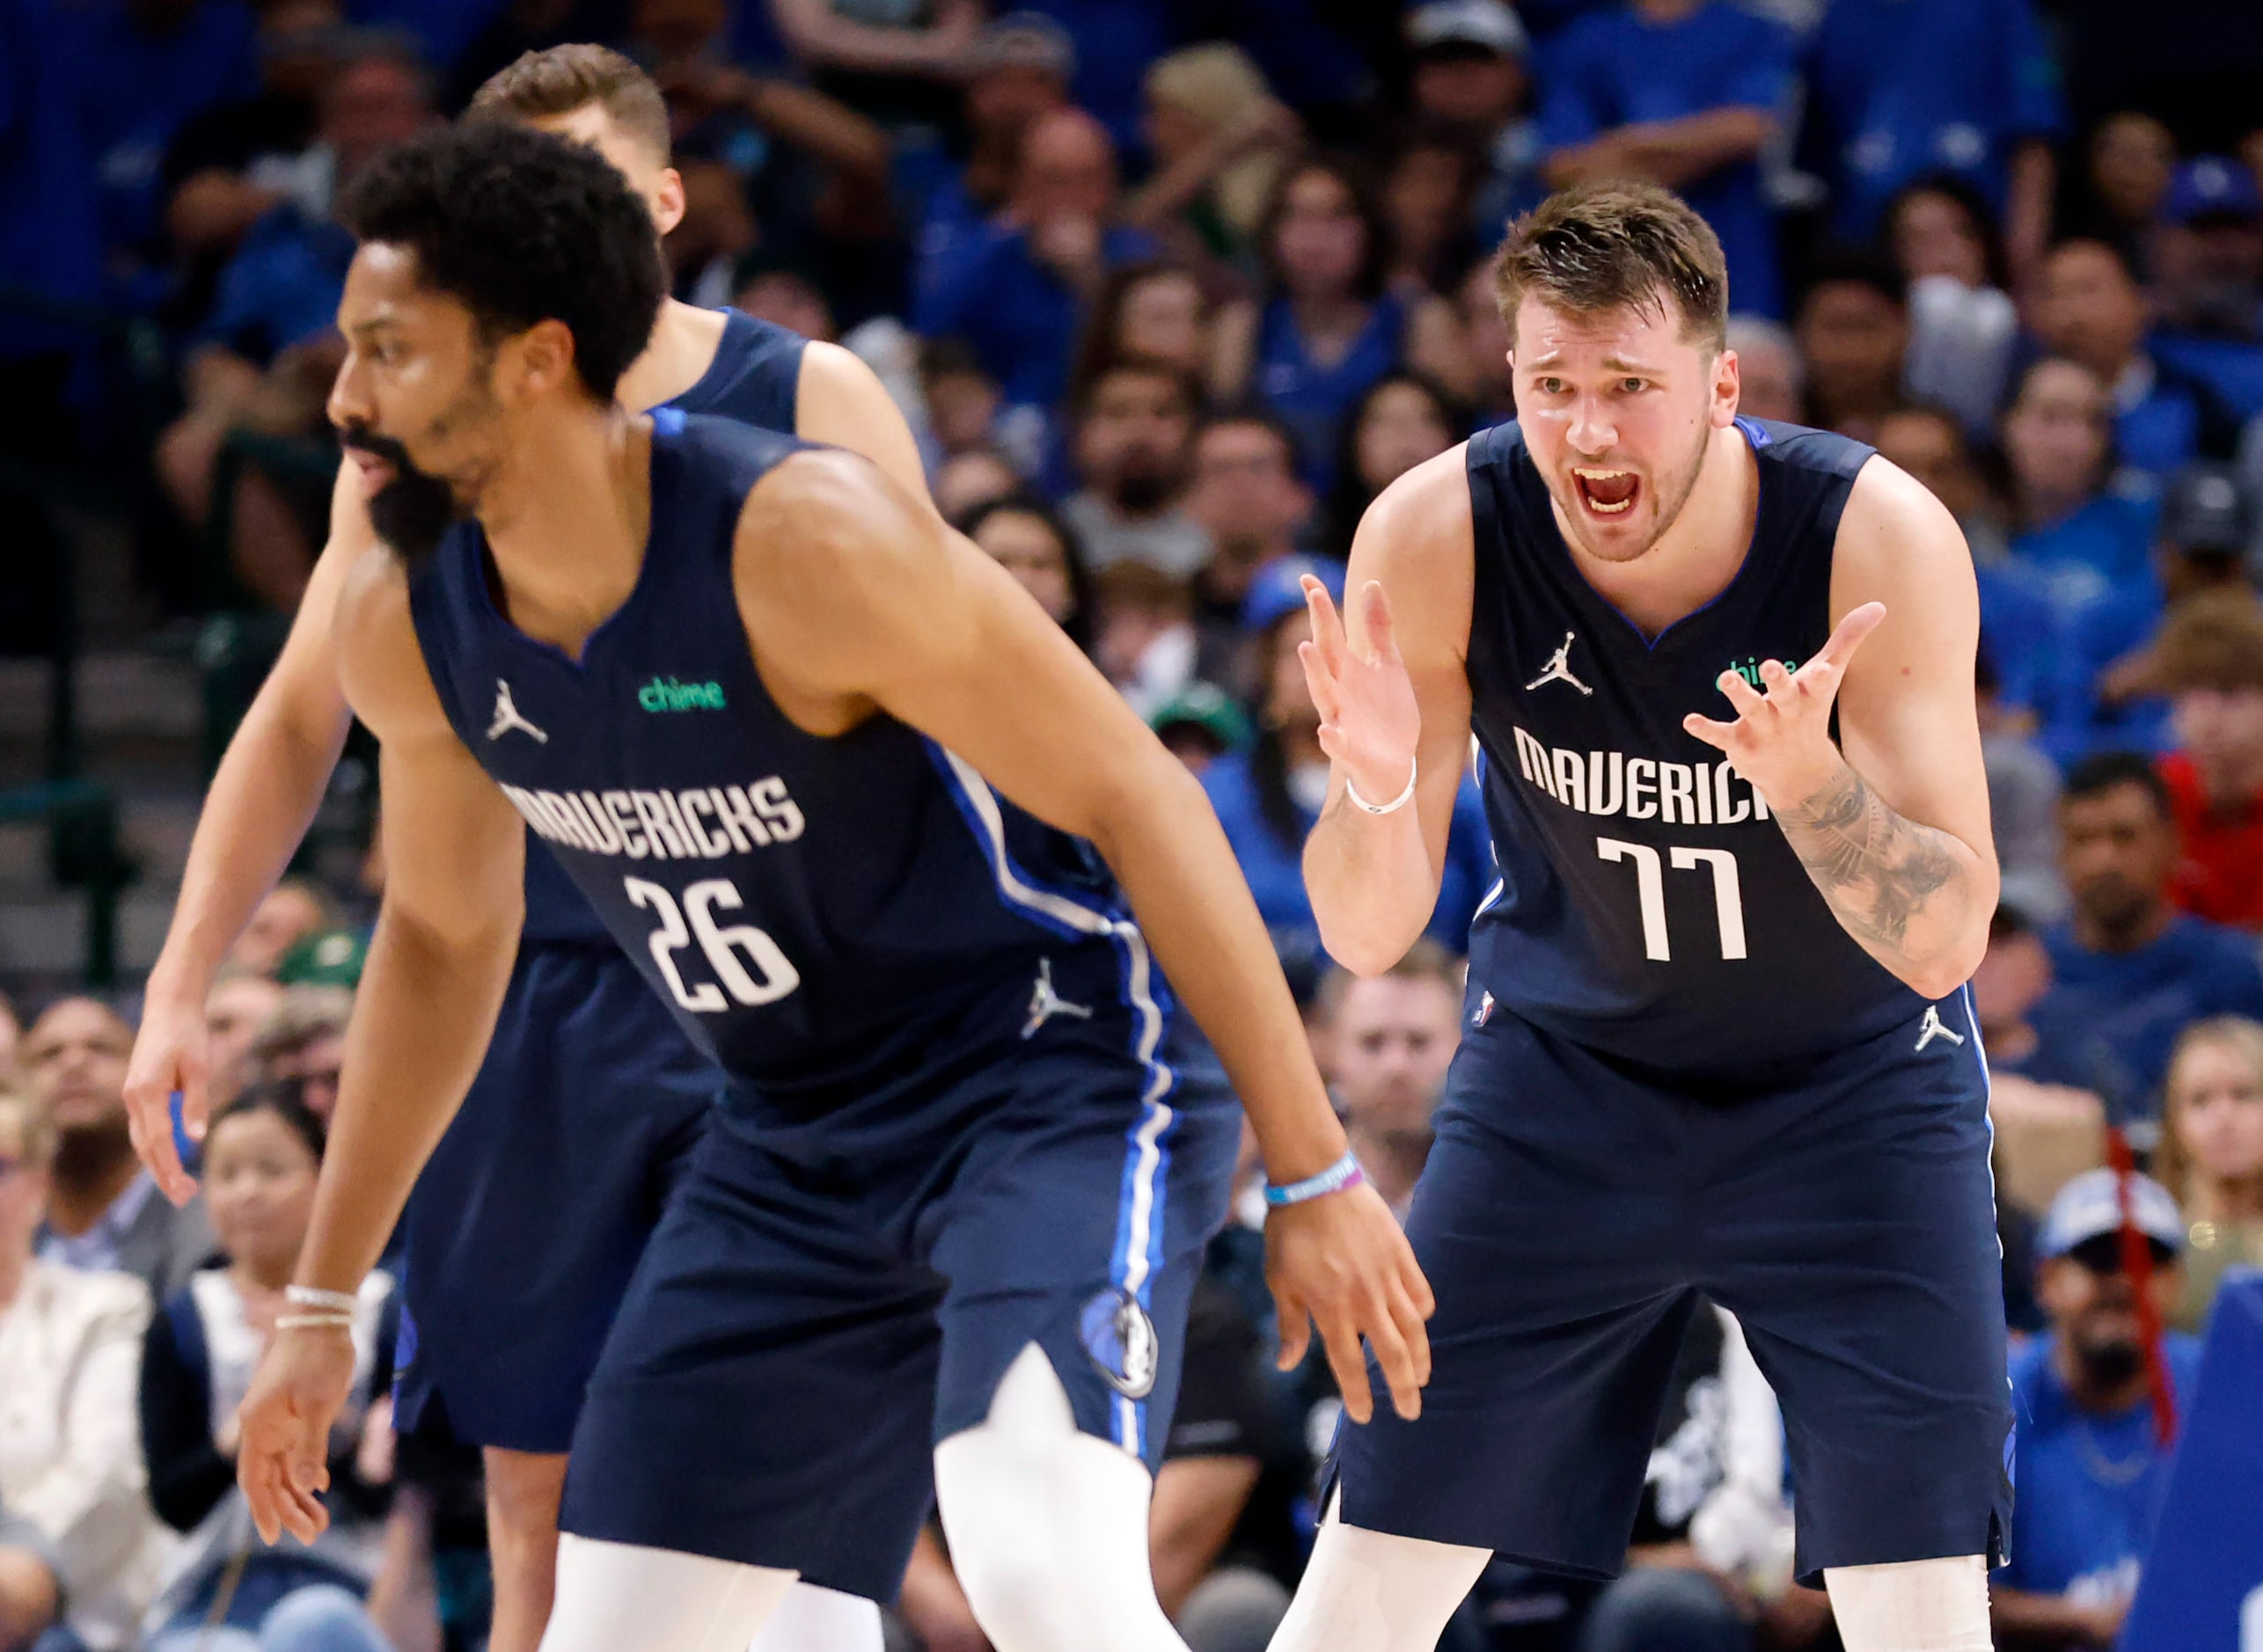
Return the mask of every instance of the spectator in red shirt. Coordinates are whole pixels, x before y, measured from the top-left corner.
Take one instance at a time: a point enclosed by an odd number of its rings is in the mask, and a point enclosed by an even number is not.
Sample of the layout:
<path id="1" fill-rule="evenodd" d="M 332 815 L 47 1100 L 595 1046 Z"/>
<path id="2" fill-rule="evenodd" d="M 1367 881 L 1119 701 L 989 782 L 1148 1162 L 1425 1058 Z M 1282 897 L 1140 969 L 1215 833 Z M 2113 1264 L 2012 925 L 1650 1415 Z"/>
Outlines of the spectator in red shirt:
<path id="1" fill-rule="evenodd" d="M 2157 646 L 2163 677 L 2173 694 L 2173 718 L 2180 746 L 2159 764 L 2171 796 L 2182 853 L 2170 889 L 2176 904 L 2204 918 L 2252 929 L 2263 929 L 2263 606 L 2245 592 L 2196 599 L 2173 614 Z"/>

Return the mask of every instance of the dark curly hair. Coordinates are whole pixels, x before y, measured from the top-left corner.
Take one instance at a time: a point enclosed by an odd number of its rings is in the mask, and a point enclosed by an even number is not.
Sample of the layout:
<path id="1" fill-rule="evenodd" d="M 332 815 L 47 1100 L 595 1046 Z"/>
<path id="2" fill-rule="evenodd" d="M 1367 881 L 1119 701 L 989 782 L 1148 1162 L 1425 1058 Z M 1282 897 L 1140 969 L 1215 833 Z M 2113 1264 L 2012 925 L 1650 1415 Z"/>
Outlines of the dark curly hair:
<path id="1" fill-rule="evenodd" d="M 465 302 L 488 341 L 553 318 L 573 335 L 578 374 L 594 398 L 609 402 L 622 375 L 646 347 L 667 287 L 649 210 L 616 169 L 595 150 L 525 127 L 480 122 L 438 128 L 384 152 L 353 182 L 342 202 L 342 221 L 362 241 L 399 245 L 414 252 L 421 283 Z"/>

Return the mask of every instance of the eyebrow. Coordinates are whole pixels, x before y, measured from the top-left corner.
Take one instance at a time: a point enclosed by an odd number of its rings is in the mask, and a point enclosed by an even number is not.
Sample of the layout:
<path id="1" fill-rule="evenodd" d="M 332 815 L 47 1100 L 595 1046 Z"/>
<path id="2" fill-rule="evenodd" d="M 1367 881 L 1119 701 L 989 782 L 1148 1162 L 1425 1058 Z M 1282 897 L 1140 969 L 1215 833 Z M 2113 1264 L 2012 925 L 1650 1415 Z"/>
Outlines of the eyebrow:
<path id="1" fill-rule="evenodd" d="M 1604 359 L 1601 367 L 1610 374 L 1655 376 L 1661 370 L 1654 367 L 1629 362 L 1612 355 Z M 1564 359 L 1562 351 L 1555 351 L 1524 365 L 1527 371 L 1540 372 L 1561 366 Z"/>

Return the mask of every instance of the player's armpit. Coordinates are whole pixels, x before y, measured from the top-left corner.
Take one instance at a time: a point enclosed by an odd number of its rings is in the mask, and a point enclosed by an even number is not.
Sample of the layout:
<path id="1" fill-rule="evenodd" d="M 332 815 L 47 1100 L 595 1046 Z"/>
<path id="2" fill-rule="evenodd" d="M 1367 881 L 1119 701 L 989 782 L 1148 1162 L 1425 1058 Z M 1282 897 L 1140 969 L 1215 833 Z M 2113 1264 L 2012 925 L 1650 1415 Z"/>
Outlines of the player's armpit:
<path id="1" fill-rule="evenodd" d="M 795 433 L 804 439 L 845 448 L 868 459 L 921 502 L 928 501 L 926 474 L 918 447 L 903 414 L 871 368 L 849 350 L 834 344 L 813 340 L 804 347 L 796 389 Z"/>

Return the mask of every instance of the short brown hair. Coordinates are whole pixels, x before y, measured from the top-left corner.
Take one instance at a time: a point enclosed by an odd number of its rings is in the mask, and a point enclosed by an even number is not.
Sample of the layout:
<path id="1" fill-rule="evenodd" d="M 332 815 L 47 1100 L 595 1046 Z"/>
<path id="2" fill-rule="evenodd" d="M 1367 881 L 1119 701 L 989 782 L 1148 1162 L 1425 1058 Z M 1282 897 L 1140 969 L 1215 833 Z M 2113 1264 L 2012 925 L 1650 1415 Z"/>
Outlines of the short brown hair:
<path id="1" fill-rule="evenodd" d="M 354 1005 L 354 991 L 342 986 L 304 984 L 286 988 L 280 1001 L 257 1030 L 251 1050 L 254 1057 L 262 1062 L 293 1053 L 318 1038 L 343 1034 L 350 1021 Z"/>
<path id="2" fill-rule="evenodd" d="M 2179 605 L 2170 615 L 2157 647 L 2162 682 L 2171 692 L 2198 689 L 2230 692 L 2263 688 L 2263 605 L 2245 589 L 2202 595 Z"/>
<path id="3" fill-rule="evenodd" d="M 648 146 L 662 163 L 669 159 L 671 149 L 670 124 L 663 96 L 651 77 L 625 55 L 604 46 L 576 43 L 525 53 L 487 80 L 473 95 L 466 112 L 466 120 L 531 120 L 565 116 L 592 104 L 600 105 L 621 130 Z"/>
<path id="4" fill-rule="evenodd" d="M 1683 337 L 1697 339 L 1716 354 L 1725 347 L 1728 289 L 1726 266 L 1718 239 L 1706 221 L 1671 192 L 1646 183 L 1613 182 L 1578 186 L 1560 192 L 1512 223 L 1494 265 L 1498 301 L 1513 345 L 1517 309 L 1527 295 L 1572 315 L 1596 316 L 1623 309 L 1665 314 L 1670 303 L 1681 318 Z"/>

